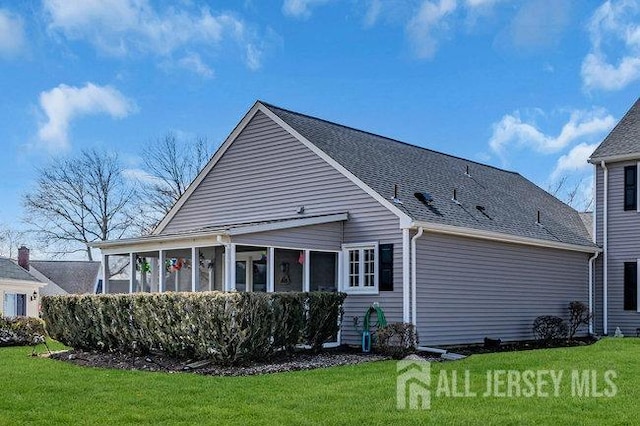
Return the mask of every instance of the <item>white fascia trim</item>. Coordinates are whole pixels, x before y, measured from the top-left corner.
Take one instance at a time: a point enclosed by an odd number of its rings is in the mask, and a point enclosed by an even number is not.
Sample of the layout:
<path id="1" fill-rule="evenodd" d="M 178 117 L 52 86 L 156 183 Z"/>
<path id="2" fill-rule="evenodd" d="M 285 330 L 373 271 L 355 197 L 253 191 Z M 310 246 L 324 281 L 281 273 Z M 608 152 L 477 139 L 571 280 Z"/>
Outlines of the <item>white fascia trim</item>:
<path id="1" fill-rule="evenodd" d="M 474 238 L 510 243 L 559 249 L 588 253 L 593 253 L 600 252 L 603 250 L 597 247 L 577 245 L 565 243 L 542 240 L 533 238 L 516 236 L 492 231 L 481 230 L 470 228 L 424 222 L 417 221 L 411 224 L 413 228 L 423 227 L 425 231 Z"/>
<path id="2" fill-rule="evenodd" d="M 48 283 L 25 280 L 21 280 L 4 278 L 0 280 L 0 288 L 4 287 L 2 286 L 11 287 L 12 291 L 21 287 L 29 287 L 30 289 L 34 289 L 41 288 L 47 285 Z"/>
<path id="3" fill-rule="evenodd" d="M 607 163 L 634 160 L 638 160 L 640 156 L 639 152 L 634 154 L 628 154 L 616 155 L 604 157 L 598 157 L 596 158 L 592 157 L 588 159 L 588 162 L 594 164 L 599 164 L 603 161 Z"/>
<path id="4" fill-rule="evenodd" d="M 100 249 L 103 255 L 112 255 L 127 254 L 131 252 L 139 253 L 144 252 L 152 252 L 162 250 L 186 249 L 194 247 L 205 247 L 222 245 L 229 240 L 229 237 L 223 233 L 217 233 L 215 234 L 206 234 L 178 235 L 164 236 L 161 238 L 155 237 L 151 237 L 133 240 L 117 240 L 98 243 L 92 246 Z"/>
<path id="5" fill-rule="evenodd" d="M 255 115 L 259 108 L 259 102 L 256 102 L 237 125 L 231 133 L 226 139 L 206 165 L 178 200 L 153 231 L 151 235 L 157 235 L 161 233 L 208 174 L 221 158 L 238 136 L 244 129 Z"/>
<path id="6" fill-rule="evenodd" d="M 231 236 L 236 235 L 240 235 L 279 230 L 313 225 L 329 223 L 348 220 L 348 213 L 340 213 L 334 214 L 281 221 L 255 225 L 251 225 L 235 227 L 230 228 L 227 234 Z"/>
<path id="7" fill-rule="evenodd" d="M 400 227 L 405 228 L 409 226 L 411 219 L 408 215 L 399 209 L 348 170 L 300 134 L 264 105 L 258 102 L 258 109 L 283 128 L 295 138 L 326 162 L 346 177 L 356 185 L 381 204 L 400 218 Z"/>

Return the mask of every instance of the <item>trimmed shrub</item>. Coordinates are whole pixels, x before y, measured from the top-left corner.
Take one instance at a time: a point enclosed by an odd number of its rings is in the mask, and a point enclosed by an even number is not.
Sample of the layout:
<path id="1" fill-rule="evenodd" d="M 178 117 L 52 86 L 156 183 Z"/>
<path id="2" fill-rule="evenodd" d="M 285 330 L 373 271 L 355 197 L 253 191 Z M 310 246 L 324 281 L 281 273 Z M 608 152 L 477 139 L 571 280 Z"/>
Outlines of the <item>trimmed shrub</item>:
<path id="1" fill-rule="evenodd" d="M 34 345 L 43 339 L 45 335 L 45 330 L 43 321 L 37 318 L 25 317 L 16 317 L 6 318 L 0 317 L 0 347 L 5 346 L 17 346 Z"/>
<path id="2" fill-rule="evenodd" d="M 409 354 L 414 352 L 418 341 L 416 330 L 414 325 L 410 323 L 405 323 L 400 322 L 389 324 L 380 328 L 377 332 L 377 336 L 376 351 L 384 355 L 389 356 L 395 359 L 401 359 Z"/>
<path id="3" fill-rule="evenodd" d="M 592 317 L 588 307 L 585 303 L 578 301 L 573 301 L 568 304 L 569 315 L 569 319 L 568 336 L 569 340 L 573 340 L 578 329 L 583 325 L 588 325 Z"/>
<path id="4" fill-rule="evenodd" d="M 51 337 L 77 349 L 145 353 L 157 351 L 179 358 L 211 359 L 219 364 L 240 364 L 269 357 L 277 350 L 283 349 L 291 350 L 297 343 L 305 343 L 317 348 L 338 332 L 345 293 L 243 293 L 202 292 L 198 293 L 162 293 L 103 295 L 77 295 L 44 297 L 42 301 L 43 317 Z"/>
<path id="5" fill-rule="evenodd" d="M 342 305 L 346 297 L 346 293 L 320 292 L 307 293 L 306 303 L 307 309 L 307 316 L 304 331 L 305 343 L 311 346 L 316 351 L 321 349 L 323 343 L 333 340 L 337 337 L 344 313 Z"/>
<path id="6" fill-rule="evenodd" d="M 539 316 L 534 320 L 533 327 L 533 332 L 536 338 L 537 339 L 547 343 L 563 339 L 567 337 L 568 329 L 566 322 L 562 318 L 555 316 Z"/>

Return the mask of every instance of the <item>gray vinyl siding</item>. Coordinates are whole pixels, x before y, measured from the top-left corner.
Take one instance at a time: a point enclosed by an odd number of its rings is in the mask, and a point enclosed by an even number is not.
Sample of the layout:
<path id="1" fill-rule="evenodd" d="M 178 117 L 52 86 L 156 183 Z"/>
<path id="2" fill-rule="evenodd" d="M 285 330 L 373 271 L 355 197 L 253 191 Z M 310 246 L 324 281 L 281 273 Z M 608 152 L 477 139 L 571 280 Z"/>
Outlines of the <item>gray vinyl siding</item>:
<path id="1" fill-rule="evenodd" d="M 374 302 L 379 302 L 389 321 L 402 321 L 402 241 L 398 218 L 369 195 L 259 111 L 161 233 L 172 233 L 209 226 L 280 219 L 293 217 L 300 206 L 305 206 L 305 215 L 316 215 L 349 212 L 349 220 L 343 224 L 341 243 L 370 242 L 394 244 L 394 291 L 371 296 L 365 295 L 351 295 L 346 299 L 342 339 L 344 343 L 359 343 L 360 337 L 353 325 L 353 316 L 362 318 L 367 308 Z M 286 237 L 284 232 L 273 232 L 271 240 L 257 236 L 234 236 L 234 242 L 249 242 L 285 246 L 303 244 L 305 248 L 325 248 L 338 246 L 332 239 L 336 228 L 329 229 L 329 236 L 316 233 L 316 229 L 291 231 L 292 237 Z"/>
<path id="2" fill-rule="evenodd" d="M 482 342 L 484 337 L 499 338 L 503 341 L 533 339 L 531 328 L 535 317 L 542 315 L 553 315 L 567 317 L 567 304 L 575 299 L 587 303 L 588 255 L 583 253 L 427 233 L 417 241 L 417 326 L 421 345 L 428 346 Z"/>
<path id="3" fill-rule="evenodd" d="M 270 246 L 286 248 L 322 250 L 333 251 L 340 251 L 343 238 L 343 225 L 341 221 L 331 223 L 300 227 L 242 235 L 232 237 L 232 242 L 243 245 L 266 246 Z"/>
<path id="4" fill-rule="evenodd" d="M 608 199 L 608 310 L 609 314 L 608 323 L 608 333 L 612 334 L 618 326 L 625 335 L 636 335 L 636 328 L 640 327 L 640 313 L 633 311 L 624 311 L 624 262 L 634 262 L 640 258 L 640 214 L 636 211 L 624 211 L 624 166 L 636 165 L 636 161 L 607 164 L 609 172 Z M 598 184 L 598 192 L 603 192 L 603 184 Z M 602 221 L 598 221 L 598 228 L 602 229 Z M 600 203 L 598 208 L 604 205 Z"/>

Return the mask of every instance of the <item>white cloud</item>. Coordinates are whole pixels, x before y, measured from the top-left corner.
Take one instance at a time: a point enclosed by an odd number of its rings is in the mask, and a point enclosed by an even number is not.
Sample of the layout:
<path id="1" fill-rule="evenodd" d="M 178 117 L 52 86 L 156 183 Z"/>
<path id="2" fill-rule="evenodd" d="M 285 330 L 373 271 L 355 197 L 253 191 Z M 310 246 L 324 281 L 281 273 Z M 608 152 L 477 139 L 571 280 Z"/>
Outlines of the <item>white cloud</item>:
<path id="1" fill-rule="evenodd" d="M 114 118 L 124 118 L 136 110 L 136 105 L 115 88 L 108 86 L 98 86 L 88 82 L 84 87 L 74 87 L 63 84 L 40 94 L 40 106 L 48 120 L 40 126 L 38 136 L 43 145 L 50 150 L 68 148 L 68 131 L 70 123 L 77 117 L 89 115 L 106 114 Z"/>
<path id="2" fill-rule="evenodd" d="M 26 37 L 24 29 L 24 24 L 22 18 L 12 13 L 5 9 L 0 9 L 0 56 L 5 57 L 11 57 L 20 53 L 26 47 Z"/>
<path id="3" fill-rule="evenodd" d="M 557 160 L 556 165 L 551 175 L 551 179 L 554 180 L 567 173 L 583 171 L 589 170 L 592 166 L 587 161 L 598 145 L 598 143 L 591 144 L 581 143 L 572 148 L 567 154 L 563 155 Z"/>
<path id="4" fill-rule="evenodd" d="M 162 179 L 156 177 L 150 174 L 144 170 L 137 168 L 127 168 L 122 171 L 124 177 L 129 180 L 133 182 L 140 182 L 148 184 L 161 184 L 163 183 Z"/>
<path id="5" fill-rule="evenodd" d="M 456 0 L 440 0 L 436 2 L 426 0 L 422 4 L 416 15 L 411 18 L 406 27 L 407 34 L 416 54 L 420 58 L 432 58 L 437 49 L 439 37 L 448 30 L 449 25 L 446 18 L 452 14 L 457 8 Z"/>
<path id="6" fill-rule="evenodd" d="M 305 19 L 311 16 L 311 8 L 317 6 L 324 4 L 329 2 L 329 0 L 284 0 L 282 7 L 282 11 L 285 15 L 290 16 L 296 18 L 301 18 Z"/>
<path id="7" fill-rule="evenodd" d="M 161 11 L 155 9 L 153 4 L 146 0 L 45 0 L 44 7 L 50 20 L 49 29 L 64 34 L 68 39 L 87 40 L 105 55 L 122 56 L 140 52 L 167 57 L 181 50 L 193 51 L 197 46 L 201 55 L 221 46 L 228 39 L 240 46 L 243 55 L 247 45 L 253 42 L 256 37 L 247 27 L 244 21 L 229 13 L 212 14 L 206 7 L 195 10 L 180 9 L 176 7 L 168 7 Z M 246 63 L 251 68 L 254 63 Z"/>
<path id="8" fill-rule="evenodd" d="M 178 65 L 183 68 L 195 73 L 203 77 L 208 78 L 214 78 L 214 73 L 213 69 L 206 65 L 202 60 L 200 56 L 196 53 L 191 53 L 178 60 Z"/>
<path id="9" fill-rule="evenodd" d="M 640 78 L 640 3 L 636 0 L 608 0 L 593 13 L 588 26 L 591 40 L 591 50 L 585 57 L 582 64 L 581 73 L 585 89 L 619 90 Z M 614 44 L 618 49 L 612 48 Z"/>
<path id="10" fill-rule="evenodd" d="M 540 153 L 552 153 L 561 150 L 574 142 L 586 137 L 601 134 L 611 129 L 615 123 L 615 119 L 603 109 L 594 109 L 590 111 L 575 110 L 571 113 L 569 119 L 563 126 L 560 132 L 555 137 L 544 133 L 536 127 L 535 123 L 523 121 L 518 111 L 512 114 L 507 114 L 498 122 L 493 125 L 493 134 L 489 141 L 490 148 L 504 159 L 505 150 L 510 145 L 529 148 Z"/>

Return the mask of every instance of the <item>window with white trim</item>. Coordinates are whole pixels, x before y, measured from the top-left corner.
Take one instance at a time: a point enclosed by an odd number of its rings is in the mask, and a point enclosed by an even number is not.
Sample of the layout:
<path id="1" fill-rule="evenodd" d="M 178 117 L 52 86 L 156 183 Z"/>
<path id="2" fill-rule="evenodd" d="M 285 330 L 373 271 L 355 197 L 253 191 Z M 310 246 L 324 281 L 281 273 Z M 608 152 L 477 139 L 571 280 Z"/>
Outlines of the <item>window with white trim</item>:
<path id="1" fill-rule="evenodd" d="M 345 278 L 343 291 L 348 293 L 373 294 L 378 294 L 378 243 L 360 243 L 356 244 L 347 244 L 343 245 L 345 263 Z"/>

